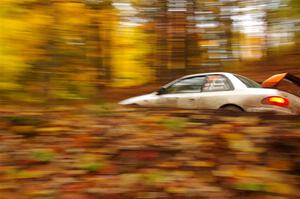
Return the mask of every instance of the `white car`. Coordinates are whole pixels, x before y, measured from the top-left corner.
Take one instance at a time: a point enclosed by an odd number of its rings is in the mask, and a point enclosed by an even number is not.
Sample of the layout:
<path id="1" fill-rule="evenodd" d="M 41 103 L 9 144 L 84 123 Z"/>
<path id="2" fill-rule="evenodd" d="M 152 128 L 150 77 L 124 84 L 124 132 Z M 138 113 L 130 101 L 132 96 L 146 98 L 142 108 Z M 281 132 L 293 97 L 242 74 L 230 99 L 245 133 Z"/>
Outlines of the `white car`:
<path id="1" fill-rule="evenodd" d="M 300 114 L 300 98 L 299 96 L 300 78 L 286 73 L 275 75 L 264 81 L 262 85 L 261 85 L 254 81 L 240 75 L 223 72 L 216 72 L 214 73 L 205 73 L 189 75 L 178 79 L 164 86 L 157 91 L 152 93 L 127 99 L 118 103 L 122 105 L 132 105 L 144 107 L 169 107 L 187 109 L 222 109 L 235 111 L 258 112 L 274 112 L 284 114 Z M 287 85 L 283 86 L 289 90 L 287 91 L 281 90 L 278 86 L 283 83 Z"/>

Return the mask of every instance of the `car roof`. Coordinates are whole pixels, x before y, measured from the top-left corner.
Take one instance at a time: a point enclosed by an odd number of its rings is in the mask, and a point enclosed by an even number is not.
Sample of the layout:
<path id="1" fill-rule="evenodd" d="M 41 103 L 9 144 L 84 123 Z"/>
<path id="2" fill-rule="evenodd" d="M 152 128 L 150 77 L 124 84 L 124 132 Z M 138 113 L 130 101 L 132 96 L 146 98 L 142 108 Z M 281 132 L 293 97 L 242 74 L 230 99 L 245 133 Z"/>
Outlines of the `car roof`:
<path id="1" fill-rule="evenodd" d="M 227 75 L 231 74 L 232 76 L 232 73 L 224 72 L 211 72 L 207 73 L 200 73 L 188 75 L 182 77 L 179 79 L 193 77 L 197 76 L 208 75 Z"/>
<path id="2" fill-rule="evenodd" d="M 235 89 L 244 88 L 242 89 L 247 88 L 246 85 L 237 78 L 234 78 L 235 73 L 223 72 L 210 72 L 206 73 L 200 73 L 188 75 L 184 76 L 173 81 L 167 84 L 162 87 L 167 87 L 180 80 L 193 77 L 209 75 L 223 75 L 230 79 Z"/>

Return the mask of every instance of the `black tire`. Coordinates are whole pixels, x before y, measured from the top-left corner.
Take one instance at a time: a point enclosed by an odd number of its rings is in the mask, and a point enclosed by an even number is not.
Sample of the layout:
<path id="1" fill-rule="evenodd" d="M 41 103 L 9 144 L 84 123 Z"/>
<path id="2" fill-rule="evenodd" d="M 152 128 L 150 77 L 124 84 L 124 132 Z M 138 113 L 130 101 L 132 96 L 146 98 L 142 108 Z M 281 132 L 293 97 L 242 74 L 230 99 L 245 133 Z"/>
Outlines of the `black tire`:
<path id="1" fill-rule="evenodd" d="M 240 113 L 245 111 L 241 108 L 237 106 L 233 105 L 226 105 L 228 106 L 224 106 L 219 109 L 219 110 L 229 112 L 239 112 Z"/>

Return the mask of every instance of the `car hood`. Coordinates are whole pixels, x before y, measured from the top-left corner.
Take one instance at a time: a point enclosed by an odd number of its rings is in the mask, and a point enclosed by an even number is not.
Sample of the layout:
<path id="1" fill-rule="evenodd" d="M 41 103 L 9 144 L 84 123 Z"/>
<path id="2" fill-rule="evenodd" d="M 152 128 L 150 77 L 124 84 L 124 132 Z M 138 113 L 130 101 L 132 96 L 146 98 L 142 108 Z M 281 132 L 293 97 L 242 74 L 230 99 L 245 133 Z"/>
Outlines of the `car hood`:
<path id="1" fill-rule="evenodd" d="M 265 80 L 262 84 L 262 87 L 265 88 L 275 88 L 281 81 L 285 79 L 291 82 L 300 87 L 300 78 L 288 73 L 284 73 L 280 74 L 274 75 Z"/>
<path id="2" fill-rule="evenodd" d="M 138 104 L 143 101 L 148 99 L 155 95 L 155 93 L 151 93 L 149 94 L 143 95 L 130 98 L 123 100 L 118 103 L 121 105 L 125 105 Z"/>

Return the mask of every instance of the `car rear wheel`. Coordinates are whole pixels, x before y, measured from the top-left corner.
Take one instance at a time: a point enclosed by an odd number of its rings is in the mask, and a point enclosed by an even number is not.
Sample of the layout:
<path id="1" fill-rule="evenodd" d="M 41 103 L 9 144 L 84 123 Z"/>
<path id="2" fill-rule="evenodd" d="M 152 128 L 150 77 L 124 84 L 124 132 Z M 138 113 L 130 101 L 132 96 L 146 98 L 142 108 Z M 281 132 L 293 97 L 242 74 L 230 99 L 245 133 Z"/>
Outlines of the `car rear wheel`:
<path id="1" fill-rule="evenodd" d="M 222 107 L 218 110 L 224 111 L 237 112 L 243 112 L 245 111 L 241 108 L 237 106 L 233 105 L 227 105 Z"/>

